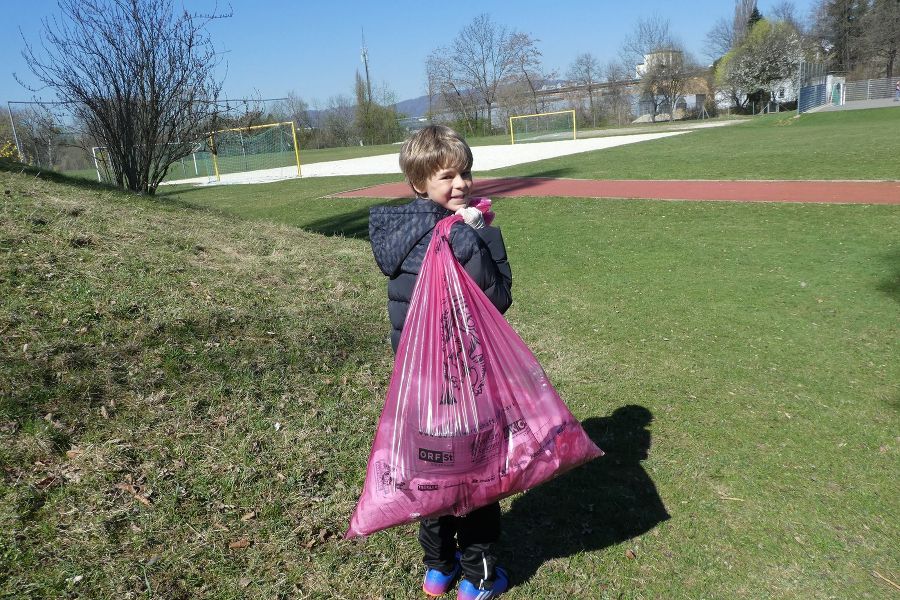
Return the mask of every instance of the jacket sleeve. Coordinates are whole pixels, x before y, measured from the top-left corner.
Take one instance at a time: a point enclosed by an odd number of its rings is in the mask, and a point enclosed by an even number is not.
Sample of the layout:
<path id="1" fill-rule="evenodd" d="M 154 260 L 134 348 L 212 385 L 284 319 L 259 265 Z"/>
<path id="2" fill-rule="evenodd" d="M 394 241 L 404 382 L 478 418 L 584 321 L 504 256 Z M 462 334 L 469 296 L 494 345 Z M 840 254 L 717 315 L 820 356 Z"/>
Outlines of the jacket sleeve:
<path id="1" fill-rule="evenodd" d="M 455 256 L 499 312 L 505 313 L 512 303 L 511 291 L 512 277 L 500 229 L 491 227 L 485 227 L 476 231 L 463 223 L 456 223 L 451 230 L 450 240 Z"/>

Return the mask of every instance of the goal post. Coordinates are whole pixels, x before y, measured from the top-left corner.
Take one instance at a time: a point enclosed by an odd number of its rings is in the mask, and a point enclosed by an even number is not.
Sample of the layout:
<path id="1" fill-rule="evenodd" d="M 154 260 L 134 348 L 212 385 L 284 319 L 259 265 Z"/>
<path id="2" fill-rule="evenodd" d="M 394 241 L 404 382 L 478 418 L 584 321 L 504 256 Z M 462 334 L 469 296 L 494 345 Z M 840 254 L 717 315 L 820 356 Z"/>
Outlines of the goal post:
<path id="1" fill-rule="evenodd" d="M 509 127 L 512 144 L 530 142 L 553 141 L 571 139 L 577 139 L 577 134 L 575 110 L 566 110 L 509 117 Z"/>
<path id="2" fill-rule="evenodd" d="M 263 178 L 270 177 L 274 178 L 283 177 L 300 176 L 301 170 L 299 147 L 297 140 L 296 127 L 293 121 L 245 127 L 225 129 L 212 132 L 208 135 L 207 142 L 211 153 L 215 180 L 221 182 L 223 175 L 253 172 L 260 172 L 259 176 Z"/>
<path id="3" fill-rule="evenodd" d="M 206 184 L 215 182 L 234 183 L 250 183 L 271 181 L 299 177 L 301 173 L 300 156 L 295 123 L 288 121 L 247 127 L 224 129 L 207 133 L 203 139 L 190 142 L 191 152 L 168 166 L 164 183 Z M 98 146 L 92 149 L 93 166 L 99 181 L 111 181 L 111 167 L 107 148 Z"/>

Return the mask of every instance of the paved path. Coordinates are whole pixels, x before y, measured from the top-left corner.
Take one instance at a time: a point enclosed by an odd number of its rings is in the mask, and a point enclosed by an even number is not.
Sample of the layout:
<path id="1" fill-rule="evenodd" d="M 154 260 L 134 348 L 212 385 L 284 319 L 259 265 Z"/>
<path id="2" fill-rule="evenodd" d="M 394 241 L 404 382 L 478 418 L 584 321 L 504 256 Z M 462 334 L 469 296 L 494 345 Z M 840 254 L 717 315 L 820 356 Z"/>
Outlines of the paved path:
<path id="1" fill-rule="evenodd" d="M 900 108 L 900 102 L 893 101 L 893 98 L 879 99 L 859 101 L 851 101 L 841 105 L 837 105 L 827 104 L 807 112 L 828 112 L 877 108 L 889 108 L 891 107 Z"/>
<path id="2" fill-rule="evenodd" d="M 531 196 L 548 197 L 624 198 L 678 200 L 765 202 L 876 204 L 900 205 L 900 181 L 747 181 L 673 180 L 591 180 L 535 178 L 476 179 L 476 194 L 488 196 L 519 197 Z M 336 194 L 331 197 L 410 198 L 410 187 L 404 183 L 390 183 Z"/>

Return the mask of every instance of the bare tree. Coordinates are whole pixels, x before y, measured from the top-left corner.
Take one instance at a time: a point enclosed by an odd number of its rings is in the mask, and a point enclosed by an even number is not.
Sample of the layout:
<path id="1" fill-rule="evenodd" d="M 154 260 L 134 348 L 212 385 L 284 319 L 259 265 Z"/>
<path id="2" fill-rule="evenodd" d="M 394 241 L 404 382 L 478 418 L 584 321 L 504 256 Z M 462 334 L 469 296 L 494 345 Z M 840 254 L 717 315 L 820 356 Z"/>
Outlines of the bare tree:
<path id="1" fill-rule="evenodd" d="M 293 121 L 298 128 L 302 128 L 309 129 L 312 125 L 309 114 L 309 104 L 293 91 L 289 91 L 284 99 L 280 100 L 275 109 L 283 120 Z"/>
<path id="2" fill-rule="evenodd" d="M 637 65 L 636 70 L 640 78 L 641 103 L 645 106 L 649 104 L 651 117 L 654 121 L 659 110 L 665 99 L 662 94 L 664 75 L 659 66 L 682 60 L 676 55 L 681 53 L 676 49 L 670 30 L 669 21 L 655 16 L 650 18 L 640 19 L 636 24 L 633 31 L 625 40 L 621 52 L 622 61 Z M 636 60 L 641 60 L 642 64 L 636 64 Z"/>
<path id="3" fill-rule="evenodd" d="M 652 17 L 639 19 L 631 33 L 626 37 L 620 53 L 622 61 L 626 64 L 637 65 L 644 61 L 647 55 L 671 47 L 673 41 L 668 20 L 656 15 Z"/>
<path id="4" fill-rule="evenodd" d="M 690 86 L 692 80 L 698 78 L 700 70 L 695 60 L 681 46 L 673 46 L 669 51 L 659 58 L 650 62 L 645 77 L 647 84 L 645 88 L 655 96 L 662 98 L 662 103 L 668 106 L 669 121 L 674 121 L 679 103 L 684 101 L 685 95 Z"/>
<path id="5" fill-rule="evenodd" d="M 440 98 L 440 109 L 453 115 L 459 127 L 468 135 L 474 134 L 477 121 L 477 105 L 472 90 L 464 86 L 457 77 L 456 64 L 448 54 L 446 48 L 440 48 L 433 51 L 426 60 L 426 69 L 429 86 L 436 90 Z"/>
<path id="6" fill-rule="evenodd" d="M 534 39 L 527 34 L 511 31 L 504 26 L 494 23 L 487 14 L 481 14 L 462 29 L 447 48 L 439 48 L 433 51 L 426 62 L 428 77 L 433 79 L 443 98 L 448 109 L 465 116 L 467 123 L 477 123 L 480 109 L 484 109 L 484 124 L 488 132 L 492 127 L 492 111 L 497 102 L 501 86 L 510 84 L 514 79 L 522 79 L 532 92 L 535 101 L 539 74 L 539 52 Z"/>
<path id="7" fill-rule="evenodd" d="M 614 117 L 616 123 L 621 126 L 631 120 L 631 102 L 628 87 L 633 80 L 631 69 L 621 62 L 609 61 L 604 69 L 604 77 L 606 81 L 605 93 L 601 97 L 601 106 L 611 121 Z"/>
<path id="8" fill-rule="evenodd" d="M 741 44 L 752 26 L 754 20 L 760 17 L 755 0 L 735 0 L 735 5 L 731 19 L 720 18 L 705 37 L 706 46 L 704 54 L 714 60 L 721 58 L 731 50 Z M 796 18 L 796 10 L 792 2 L 784 0 L 772 10 L 775 16 L 783 20 L 789 17 L 799 30 L 799 22 Z"/>
<path id="9" fill-rule="evenodd" d="M 274 111 L 279 121 L 292 121 L 295 125 L 298 138 L 298 143 L 303 147 L 308 147 L 314 135 L 314 127 L 309 112 L 309 104 L 293 91 L 291 91 L 274 107 Z"/>
<path id="10" fill-rule="evenodd" d="M 29 165 L 45 168 L 53 168 L 56 162 L 55 158 L 58 139 L 63 131 L 60 120 L 47 105 L 30 105 L 27 109 L 12 111 L 13 118 L 16 122 L 16 129 L 18 133 L 20 149 L 23 158 Z"/>
<path id="11" fill-rule="evenodd" d="M 337 95 L 329 98 L 322 122 L 324 143 L 325 147 L 336 146 L 347 146 L 356 144 L 360 141 L 354 124 L 355 118 L 355 106 L 353 100 L 345 95 Z"/>
<path id="12" fill-rule="evenodd" d="M 705 47 L 704 54 L 710 59 L 715 60 L 725 55 L 734 46 L 734 21 L 724 18 L 720 18 L 706 35 L 705 40 Z"/>
<path id="13" fill-rule="evenodd" d="M 272 122 L 273 117 L 266 108 L 266 104 L 257 90 L 247 98 L 235 100 L 225 100 L 224 103 L 219 103 L 219 112 L 215 114 L 214 129 L 232 128 L 248 130 L 252 127 Z"/>
<path id="14" fill-rule="evenodd" d="M 749 32 L 752 26 L 751 20 L 754 16 L 754 12 L 758 14 L 757 4 L 756 0 L 736 0 L 732 25 L 733 36 L 732 43 L 732 48 L 740 45 Z"/>
<path id="15" fill-rule="evenodd" d="M 540 111 L 537 94 L 538 88 L 547 77 L 541 70 L 541 54 L 536 45 L 538 41 L 527 34 L 519 32 L 515 32 L 510 35 L 508 42 L 508 53 L 513 64 L 513 68 L 510 78 L 519 78 L 524 81 L 530 91 L 533 104 L 533 110 L 536 114 Z"/>
<path id="16" fill-rule="evenodd" d="M 593 127 L 597 127 L 597 112 L 595 106 L 594 96 L 596 87 L 601 77 L 599 60 L 590 53 L 583 53 L 578 55 L 568 70 L 568 78 L 578 85 L 585 87 L 588 94 L 590 119 Z"/>
<path id="17" fill-rule="evenodd" d="M 212 20 L 228 16 L 216 13 L 203 15 L 174 10 L 173 0 L 58 0 L 61 17 L 43 21 L 43 41 L 38 50 L 26 41 L 22 56 L 41 85 L 53 89 L 59 100 L 72 103 L 76 117 L 86 125 L 92 138 L 107 147 L 112 177 L 119 186 L 138 192 L 153 194 L 172 163 L 190 154 L 194 143 L 204 138 L 218 113 L 217 100 L 222 85 L 214 75 L 220 60 L 205 29 Z"/>
<path id="18" fill-rule="evenodd" d="M 492 126 L 492 110 L 500 84 L 517 66 L 510 42 L 511 34 L 505 26 L 495 24 L 487 13 L 478 16 L 457 35 L 452 44 L 454 60 L 461 71 L 465 84 L 479 95 L 486 109 L 486 117 L 488 132 Z"/>
<path id="19" fill-rule="evenodd" d="M 797 32 L 804 32 L 804 26 L 802 21 L 798 14 L 796 6 L 791 0 L 783 0 L 770 9 L 772 19 L 778 21 L 783 21 L 791 25 Z"/>
<path id="20" fill-rule="evenodd" d="M 540 112 L 535 103 L 536 101 L 533 89 L 527 83 L 524 79 L 517 79 L 502 86 L 498 89 L 497 102 L 497 110 L 501 112 L 503 119 L 504 129 L 508 134 L 509 119 L 513 116 Z"/>

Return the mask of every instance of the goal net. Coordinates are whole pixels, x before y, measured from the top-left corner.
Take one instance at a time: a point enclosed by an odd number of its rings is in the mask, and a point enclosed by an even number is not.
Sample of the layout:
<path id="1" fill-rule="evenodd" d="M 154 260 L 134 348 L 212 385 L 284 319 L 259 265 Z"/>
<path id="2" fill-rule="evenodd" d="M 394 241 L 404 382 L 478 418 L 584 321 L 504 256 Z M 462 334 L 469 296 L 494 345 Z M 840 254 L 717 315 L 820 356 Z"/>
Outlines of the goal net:
<path id="1" fill-rule="evenodd" d="M 211 155 L 215 180 L 223 182 L 254 182 L 300 176 L 299 150 L 296 141 L 296 133 L 293 121 L 272 124 L 222 130 L 211 133 L 207 141 L 208 149 Z"/>
<path id="2" fill-rule="evenodd" d="M 206 142 L 193 143 L 190 154 L 181 158 L 169 166 L 166 175 L 163 179 L 164 183 L 180 182 L 185 183 L 207 183 L 215 180 L 215 173 L 211 153 Z M 114 176 L 108 150 L 106 146 L 95 146 L 90 149 L 98 182 L 114 183 Z"/>
<path id="3" fill-rule="evenodd" d="M 576 139 L 575 110 L 569 110 L 510 117 L 509 125 L 512 144 L 530 142 L 538 142 Z"/>

